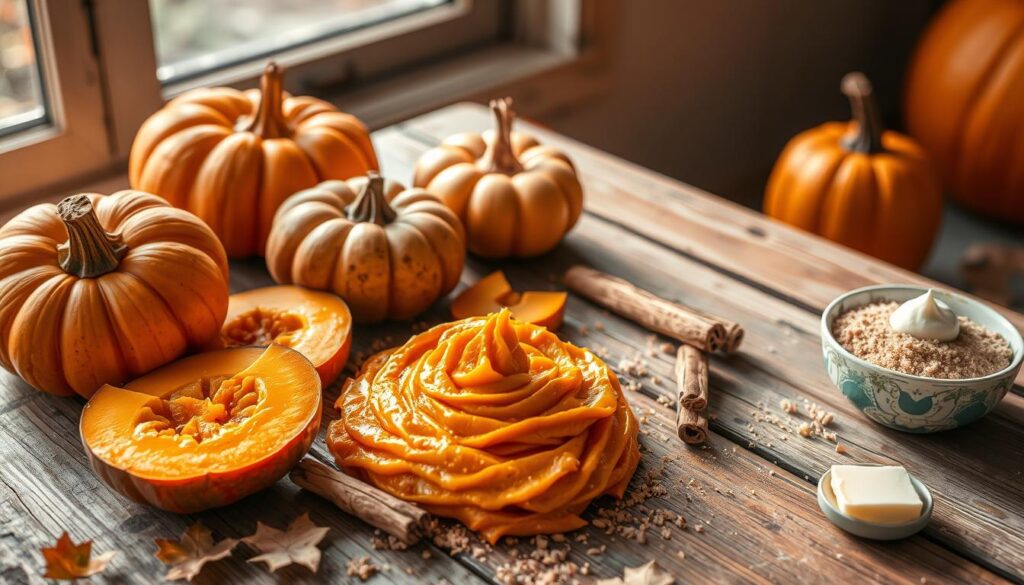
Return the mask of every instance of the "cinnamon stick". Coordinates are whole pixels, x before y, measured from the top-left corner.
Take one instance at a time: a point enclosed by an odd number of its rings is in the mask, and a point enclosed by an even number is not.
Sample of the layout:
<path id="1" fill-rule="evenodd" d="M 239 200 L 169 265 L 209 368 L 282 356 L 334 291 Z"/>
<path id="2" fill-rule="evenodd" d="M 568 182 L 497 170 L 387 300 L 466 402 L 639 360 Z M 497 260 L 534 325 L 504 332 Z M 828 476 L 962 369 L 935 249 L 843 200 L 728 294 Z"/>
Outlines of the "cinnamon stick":
<path id="1" fill-rule="evenodd" d="M 425 510 L 308 457 L 300 461 L 288 476 L 297 485 L 331 501 L 340 509 L 393 536 L 408 544 L 413 544 L 420 539 L 428 514 Z"/>
<path id="2" fill-rule="evenodd" d="M 685 344 L 678 347 L 675 371 L 679 391 L 678 400 L 680 406 L 687 409 L 700 411 L 707 407 L 708 389 L 707 357 L 702 351 Z"/>
<path id="3" fill-rule="evenodd" d="M 570 267 L 565 276 L 566 284 L 571 290 L 649 329 L 708 352 L 714 352 L 726 347 L 728 339 L 727 330 L 720 320 L 698 312 L 683 305 L 666 300 L 616 277 L 581 265 Z M 734 332 L 734 347 L 742 338 L 742 327 L 738 333 Z"/>
<path id="4" fill-rule="evenodd" d="M 695 348 L 684 344 L 678 348 L 675 372 L 677 384 L 677 435 L 688 444 L 703 444 L 707 440 L 708 424 L 705 412 L 708 398 L 708 374 L 706 354 Z"/>

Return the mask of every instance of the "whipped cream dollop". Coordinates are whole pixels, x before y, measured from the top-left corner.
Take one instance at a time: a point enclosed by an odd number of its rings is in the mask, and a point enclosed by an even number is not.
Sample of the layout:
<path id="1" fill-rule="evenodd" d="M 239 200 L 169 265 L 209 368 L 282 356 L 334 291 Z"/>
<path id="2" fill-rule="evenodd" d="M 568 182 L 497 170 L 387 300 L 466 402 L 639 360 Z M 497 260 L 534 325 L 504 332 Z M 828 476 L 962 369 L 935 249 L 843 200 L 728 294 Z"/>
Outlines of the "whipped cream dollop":
<path id="1" fill-rule="evenodd" d="M 910 335 L 916 338 L 943 341 L 952 341 L 958 337 L 960 329 L 959 319 L 955 312 L 945 303 L 935 298 L 933 290 L 929 289 L 925 294 L 907 301 L 898 307 L 890 316 L 889 322 L 892 330 Z"/>

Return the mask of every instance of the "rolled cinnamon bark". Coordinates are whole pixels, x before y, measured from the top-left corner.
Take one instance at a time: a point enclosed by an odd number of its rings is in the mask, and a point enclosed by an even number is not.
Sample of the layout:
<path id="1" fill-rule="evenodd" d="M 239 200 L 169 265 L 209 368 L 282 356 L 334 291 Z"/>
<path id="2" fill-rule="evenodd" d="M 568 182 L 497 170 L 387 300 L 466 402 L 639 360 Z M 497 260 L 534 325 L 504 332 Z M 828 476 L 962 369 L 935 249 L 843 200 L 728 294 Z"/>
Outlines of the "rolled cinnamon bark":
<path id="1" fill-rule="evenodd" d="M 675 370 L 679 392 L 678 401 L 679 407 L 699 411 L 707 408 L 708 386 L 707 359 L 706 354 L 695 348 L 684 344 L 678 348 Z"/>
<path id="2" fill-rule="evenodd" d="M 705 411 L 707 406 L 708 390 L 707 355 L 697 349 L 685 344 L 678 348 L 675 372 L 677 384 L 677 435 L 687 444 L 702 444 L 707 440 L 708 423 Z"/>
<path id="3" fill-rule="evenodd" d="M 299 462 L 289 475 L 290 479 L 299 486 L 331 501 L 340 509 L 393 536 L 408 544 L 413 544 L 420 539 L 429 514 L 420 507 L 395 497 L 373 486 L 307 457 Z"/>
<path id="4" fill-rule="evenodd" d="M 727 334 L 725 327 L 714 319 L 679 304 L 666 300 L 616 277 L 581 265 L 570 267 L 565 276 L 566 285 L 573 291 L 649 329 L 706 351 L 713 352 L 722 349 L 726 342 Z"/>

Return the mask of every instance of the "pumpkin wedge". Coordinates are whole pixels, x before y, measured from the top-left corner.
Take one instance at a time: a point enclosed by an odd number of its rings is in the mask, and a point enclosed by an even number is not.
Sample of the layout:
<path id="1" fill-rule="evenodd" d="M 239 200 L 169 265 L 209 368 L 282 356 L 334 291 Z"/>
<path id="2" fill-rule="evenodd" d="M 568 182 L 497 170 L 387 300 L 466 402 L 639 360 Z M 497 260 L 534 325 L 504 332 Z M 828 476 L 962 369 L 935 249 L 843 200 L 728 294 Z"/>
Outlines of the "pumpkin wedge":
<path id="1" fill-rule="evenodd" d="M 225 347 L 266 346 L 276 343 L 296 350 L 312 363 L 320 376 L 322 386 L 326 387 L 338 377 L 348 358 L 351 342 L 352 316 L 346 303 L 338 296 L 297 286 L 284 285 L 260 288 L 230 295 L 227 316 L 221 332 L 221 340 Z"/>
<path id="2" fill-rule="evenodd" d="M 176 513 L 189 513 L 230 504 L 278 481 L 308 450 L 319 429 L 322 403 L 320 381 L 311 363 L 298 352 L 280 345 L 265 348 L 235 348 L 200 354 L 175 362 L 121 387 L 105 385 L 95 393 L 82 412 L 80 435 L 94 470 L 105 483 L 127 497 Z"/>
<path id="3" fill-rule="evenodd" d="M 515 319 L 545 327 L 550 330 L 558 329 L 563 321 L 566 293 L 558 291 L 536 291 L 518 292 L 513 290 L 503 272 L 499 270 L 492 273 L 460 293 L 450 306 L 452 316 L 457 320 L 498 312 L 503 307 L 508 308 Z"/>

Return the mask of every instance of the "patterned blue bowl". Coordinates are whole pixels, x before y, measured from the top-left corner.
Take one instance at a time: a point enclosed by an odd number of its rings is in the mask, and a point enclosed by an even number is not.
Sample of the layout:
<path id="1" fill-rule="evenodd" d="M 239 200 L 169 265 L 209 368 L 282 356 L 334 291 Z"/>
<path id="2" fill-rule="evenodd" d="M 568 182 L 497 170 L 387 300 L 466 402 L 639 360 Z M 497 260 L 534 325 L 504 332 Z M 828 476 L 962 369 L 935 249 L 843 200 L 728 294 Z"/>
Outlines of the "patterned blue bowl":
<path id="1" fill-rule="evenodd" d="M 871 420 L 897 430 L 916 433 L 928 433 L 957 428 L 979 419 L 992 410 L 1011 388 L 1024 358 L 1024 343 L 1020 334 L 1007 319 L 985 304 L 955 293 L 936 291 L 936 296 L 959 314 L 999 334 L 1008 341 L 1013 351 L 1013 358 L 1006 368 L 984 377 L 954 380 L 930 378 L 905 374 L 877 366 L 855 356 L 843 348 L 832 336 L 832 324 L 836 317 L 847 310 L 878 301 L 893 301 L 902 302 L 925 293 L 927 288 L 905 285 L 879 285 L 852 290 L 836 298 L 824 311 L 821 320 L 821 336 L 825 365 L 830 379 L 840 391 Z"/>

